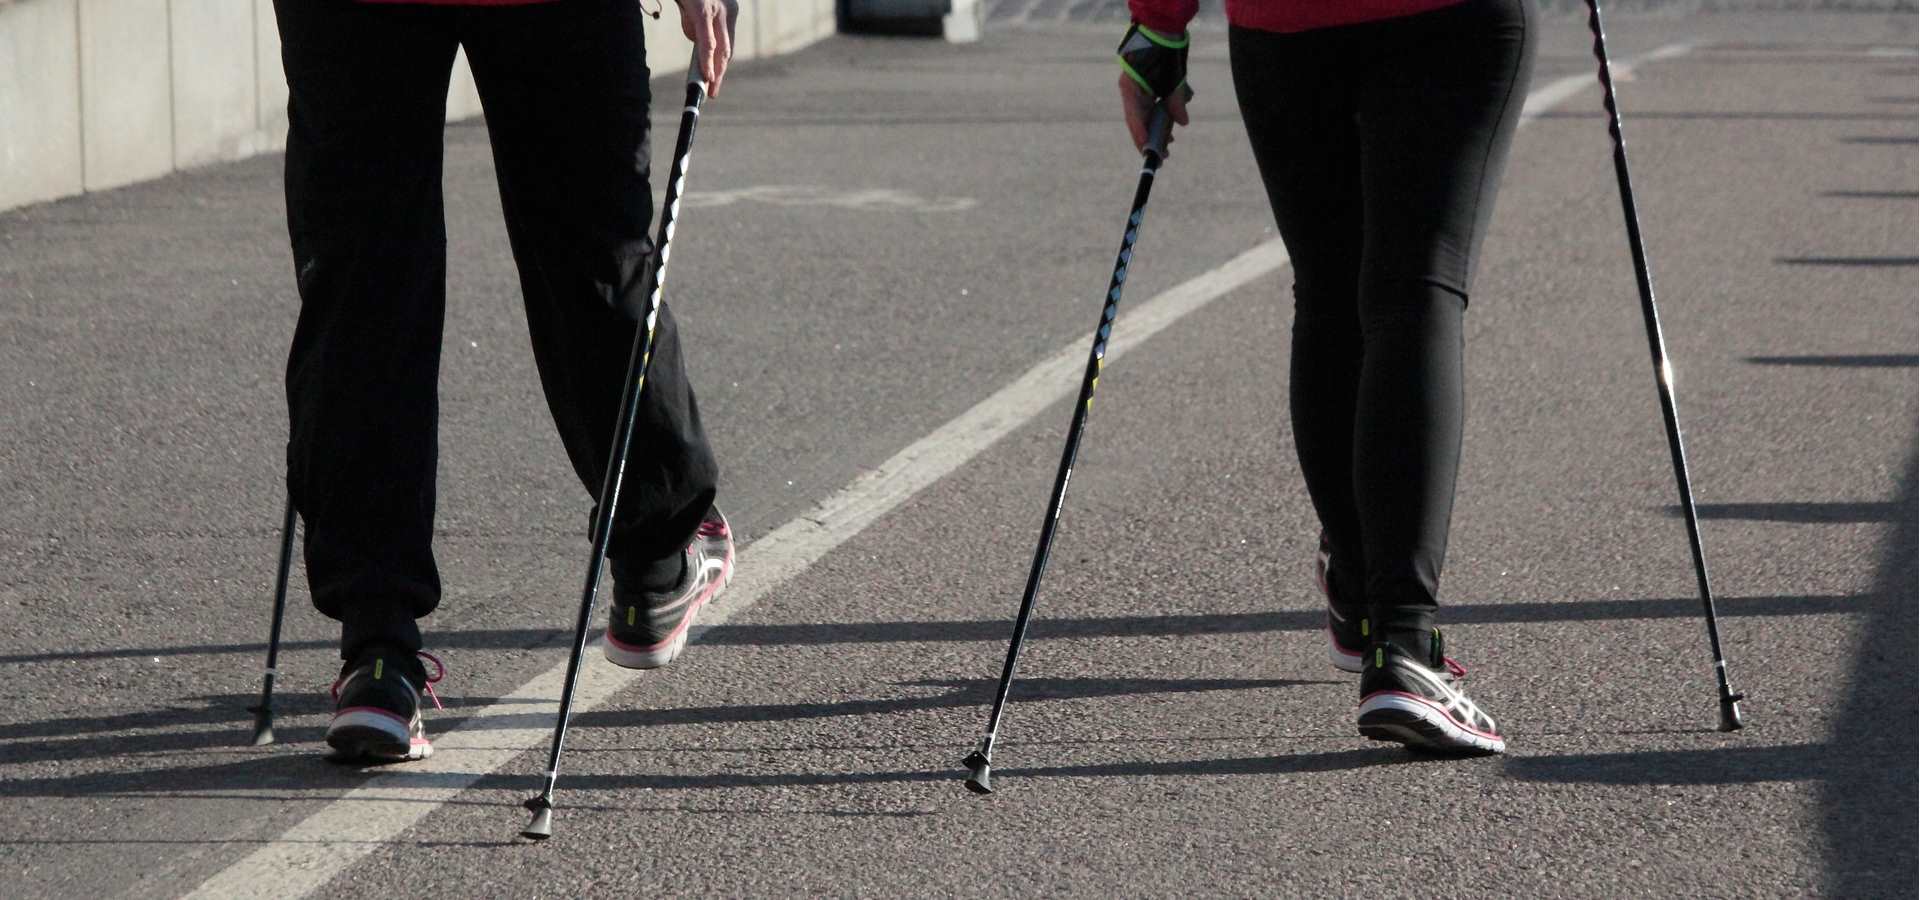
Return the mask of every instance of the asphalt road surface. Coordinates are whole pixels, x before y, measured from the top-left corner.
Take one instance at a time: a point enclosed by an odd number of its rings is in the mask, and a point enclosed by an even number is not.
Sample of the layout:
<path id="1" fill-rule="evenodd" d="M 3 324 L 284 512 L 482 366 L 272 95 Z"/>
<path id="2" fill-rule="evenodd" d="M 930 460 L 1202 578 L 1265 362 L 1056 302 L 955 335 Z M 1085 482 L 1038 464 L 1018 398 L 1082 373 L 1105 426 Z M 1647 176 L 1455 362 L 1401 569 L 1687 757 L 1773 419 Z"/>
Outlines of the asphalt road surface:
<path id="1" fill-rule="evenodd" d="M 1916 840 L 1916 59 L 1912 13 L 1621 18 L 1612 25 L 1632 157 L 1736 686 L 1749 694 L 1747 731 L 1717 733 L 1712 679 L 1582 22 L 1551 20 L 1468 319 L 1470 415 L 1441 623 L 1511 745 L 1504 759 L 1434 761 L 1356 737 L 1353 680 L 1327 667 L 1310 567 L 1315 535 L 1284 413 L 1289 278 L 1239 125 L 1217 22 L 1201 28 L 1191 77 L 1201 93 L 1150 206 L 1117 331 L 1128 344 L 1107 368 L 986 799 L 963 791 L 958 761 L 978 741 L 1136 170 L 1115 113 L 1112 27 L 1000 15 L 980 45 L 843 37 L 733 73 L 700 132 L 670 288 L 726 475 L 722 500 L 744 539 L 740 579 L 679 663 L 636 677 L 591 657 L 548 844 L 521 842 L 519 801 L 536 790 L 584 560 L 587 498 L 570 473 L 539 398 L 481 124 L 448 128 L 449 279 L 438 544 L 447 593 L 427 640 L 450 664 L 431 762 L 372 771 L 321 762 L 335 634 L 294 585 L 277 746 L 245 746 L 261 666 L 281 501 L 282 365 L 295 314 L 277 157 L 203 169 L 144 185 L 0 214 L 0 875 L 6 896 L 1086 895 L 1913 896 Z M 678 91 L 662 83 L 655 122 L 670 130 Z"/>

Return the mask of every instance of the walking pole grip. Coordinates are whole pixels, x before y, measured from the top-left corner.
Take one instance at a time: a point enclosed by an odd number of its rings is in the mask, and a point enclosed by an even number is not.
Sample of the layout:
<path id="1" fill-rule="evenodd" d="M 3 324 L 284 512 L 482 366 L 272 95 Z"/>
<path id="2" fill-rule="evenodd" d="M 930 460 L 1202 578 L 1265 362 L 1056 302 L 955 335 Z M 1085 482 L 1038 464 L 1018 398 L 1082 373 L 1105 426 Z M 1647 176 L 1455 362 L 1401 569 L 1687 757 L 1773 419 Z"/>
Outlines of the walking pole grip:
<path id="1" fill-rule="evenodd" d="M 1166 101 L 1162 100 L 1154 105 L 1148 124 L 1148 139 L 1142 151 L 1154 154 L 1156 158 L 1162 159 L 1166 158 L 1172 122 Z M 1190 101 L 1194 95 L 1192 88 L 1184 83 L 1178 89 L 1181 93 L 1183 102 Z"/>

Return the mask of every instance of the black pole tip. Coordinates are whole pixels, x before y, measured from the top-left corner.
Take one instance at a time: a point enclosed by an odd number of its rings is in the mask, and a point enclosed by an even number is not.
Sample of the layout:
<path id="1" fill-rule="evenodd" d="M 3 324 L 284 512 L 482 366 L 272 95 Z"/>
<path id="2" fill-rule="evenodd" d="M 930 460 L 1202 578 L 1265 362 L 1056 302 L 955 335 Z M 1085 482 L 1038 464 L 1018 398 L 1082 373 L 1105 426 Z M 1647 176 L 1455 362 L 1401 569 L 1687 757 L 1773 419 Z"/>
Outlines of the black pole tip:
<path id="1" fill-rule="evenodd" d="M 968 790 L 976 794 L 985 795 L 992 793 L 991 780 L 991 767 L 989 758 L 983 753 L 977 751 L 964 759 L 963 764 L 969 768 L 970 774 L 965 783 Z"/>
<path id="2" fill-rule="evenodd" d="M 1744 728 L 1744 722 L 1738 702 L 1744 698 L 1743 693 L 1720 698 L 1720 723 L 1719 730 L 1723 732 L 1732 732 Z"/>
<path id="3" fill-rule="evenodd" d="M 274 743 L 273 719 L 272 710 L 266 707 L 256 706 L 249 709 L 255 713 L 255 717 L 251 742 L 252 746 L 266 746 Z"/>
<path id="4" fill-rule="evenodd" d="M 545 796 L 537 796 L 526 801 L 523 805 L 534 813 L 527 826 L 520 831 L 521 836 L 534 841 L 544 841 L 552 836 L 552 806 Z"/>

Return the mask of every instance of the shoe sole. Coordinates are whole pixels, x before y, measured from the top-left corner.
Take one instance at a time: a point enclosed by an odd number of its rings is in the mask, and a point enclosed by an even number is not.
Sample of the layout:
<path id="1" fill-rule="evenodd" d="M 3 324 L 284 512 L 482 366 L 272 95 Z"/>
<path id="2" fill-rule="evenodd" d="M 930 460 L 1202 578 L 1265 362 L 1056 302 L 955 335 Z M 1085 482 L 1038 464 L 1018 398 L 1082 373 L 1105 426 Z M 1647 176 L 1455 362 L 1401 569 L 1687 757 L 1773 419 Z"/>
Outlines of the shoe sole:
<path id="1" fill-rule="evenodd" d="M 689 604 L 672 637 L 662 644 L 651 647 L 640 647 L 619 643 L 609 633 L 603 643 L 603 654 L 608 661 L 623 668 L 647 670 L 664 667 L 678 657 L 684 649 L 697 615 L 704 606 L 716 599 L 729 586 L 734 573 L 734 555 L 730 531 L 726 544 L 727 554 L 719 578 Z"/>
<path id="2" fill-rule="evenodd" d="M 1496 735 L 1488 735 L 1465 728 L 1433 704 L 1407 694 L 1385 692 L 1366 697 L 1359 707 L 1358 726 L 1360 734 L 1371 740 L 1398 742 L 1412 748 L 1447 755 L 1494 755 L 1504 753 L 1504 739 Z"/>
<path id="3" fill-rule="evenodd" d="M 1359 651 L 1349 651 L 1342 647 L 1329 626 L 1328 633 L 1328 660 L 1335 669 L 1351 674 L 1361 674 L 1364 670 L 1364 654 Z"/>
<path id="4" fill-rule="evenodd" d="M 1329 663 L 1337 670 L 1351 674 L 1361 674 L 1364 670 L 1364 657 L 1362 651 L 1348 651 L 1340 644 L 1330 622 L 1327 629 Z M 1327 602 L 1330 619 L 1333 613 L 1330 589 L 1327 580 L 1328 555 L 1323 553 L 1315 557 L 1315 578 L 1317 587 L 1323 598 Z"/>
<path id="5" fill-rule="evenodd" d="M 389 713 L 359 710 L 349 710 L 335 715 L 328 729 L 325 739 L 335 758 L 341 760 L 371 760 L 395 762 L 425 759 L 432 754 L 432 745 L 426 737 L 412 738 L 406 726 L 400 724 Z"/>

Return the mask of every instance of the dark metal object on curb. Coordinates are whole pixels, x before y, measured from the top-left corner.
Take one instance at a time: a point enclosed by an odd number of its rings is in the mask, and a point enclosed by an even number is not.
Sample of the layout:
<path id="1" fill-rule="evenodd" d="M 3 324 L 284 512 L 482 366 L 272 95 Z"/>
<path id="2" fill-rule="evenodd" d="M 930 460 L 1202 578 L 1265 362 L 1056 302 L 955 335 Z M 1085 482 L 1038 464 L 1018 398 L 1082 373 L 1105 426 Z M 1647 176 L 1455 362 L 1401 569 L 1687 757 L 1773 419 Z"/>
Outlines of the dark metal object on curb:
<path id="1" fill-rule="evenodd" d="M 1702 602 L 1717 683 L 1720 711 L 1719 731 L 1732 732 L 1744 726 L 1738 702 L 1745 696 L 1732 690 L 1718 630 L 1716 612 L 1672 386 L 1673 377 L 1658 314 L 1648 260 L 1635 204 L 1622 127 L 1598 0 L 1587 0 L 1593 43 L 1613 147 L 1613 159 L 1649 345 L 1655 369 L 1659 398 Z"/>
<path id="2" fill-rule="evenodd" d="M 1123 240 L 1117 258 L 1069 429 L 1067 439 L 1014 628 L 985 735 L 978 749 L 962 762 L 970 771 L 965 787 L 977 794 L 991 794 L 991 756 L 1018 658 L 1028 628 L 1085 425 L 1102 368 L 1141 223 L 1155 177 L 1166 155 L 1171 119 L 1164 102 L 1155 107 L 1149 124 L 1142 168 Z M 1182 85 L 1188 99 L 1193 92 Z"/>
<path id="3" fill-rule="evenodd" d="M 592 554 L 590 558 L 542 792 L 523 804 L 534 814 L 519 834 L 535 841 L 551 838 L 553 801 L 560 757 L 570 720 L 572 705 L 609 541 L 651 352 L 657 318 L 661 306 L 666 270 L 691 147 L 707 88 L 699 73 L 699 59 L 689 62 L 685 105 L 676 142 L 642 317 L 629 362 L 609 465 L 598 500 L 592 527 Z"/>

